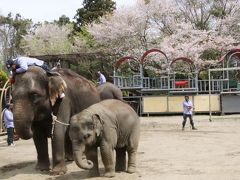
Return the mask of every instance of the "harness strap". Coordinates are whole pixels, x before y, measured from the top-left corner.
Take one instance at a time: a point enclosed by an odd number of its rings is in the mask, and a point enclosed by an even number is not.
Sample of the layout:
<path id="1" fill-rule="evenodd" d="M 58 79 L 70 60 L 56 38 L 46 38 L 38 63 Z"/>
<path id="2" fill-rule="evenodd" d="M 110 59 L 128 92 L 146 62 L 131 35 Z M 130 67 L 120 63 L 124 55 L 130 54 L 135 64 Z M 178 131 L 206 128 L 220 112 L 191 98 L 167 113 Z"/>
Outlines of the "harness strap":
<path id="1" fill-rule="evenodd" d="M 54 115 L 52 111 L 51 115 L 52 117 L 52 126 L 51 135 L 53 140 L 53 134 L 55 126 L 55 124 L 56 122 L 63 125 L 67 126 L 71 125 L 68 123 L 64 123 L 60 121 L 57 120 L 57 116 Z"/>

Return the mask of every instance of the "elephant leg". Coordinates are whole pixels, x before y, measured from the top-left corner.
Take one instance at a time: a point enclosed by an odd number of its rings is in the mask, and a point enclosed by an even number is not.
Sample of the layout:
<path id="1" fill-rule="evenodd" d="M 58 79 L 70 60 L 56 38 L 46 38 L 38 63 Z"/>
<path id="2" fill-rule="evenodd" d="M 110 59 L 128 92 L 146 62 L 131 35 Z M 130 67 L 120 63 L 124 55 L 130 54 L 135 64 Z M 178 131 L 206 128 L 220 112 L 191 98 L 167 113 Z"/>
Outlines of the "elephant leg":
<path id="1" fill-rule="evenodd" d="M 137 151 L 134 149 L 131 148 L 127 150 L 128 154 L 128 166 L 127 171 L 128 173 L 132 173 L 136 172 L 136 157 Z"/>
<path id="2" fill-rule="evenodd" d="M 105 168 L 105 172 L 104 176 L 109 177 L 114 177 L 115 175 L 115 171 L 113 159 L 114 153 L 114 149 L 106 143 L 104 143 L 100 148 L 102 160 Z"/>
<path id="3" fill-rule="evenodd" d="M 116 151 L 116 163 L 115 170 L 118 171 L 125 171 L 126 169 L 126 147 L 122 148 L 117 148 Z"/>
<path id="4" fill-rule="evenodd" d="M 140 132 L 138 127 L 136 127 L 136 129 L 132 131 L 132 133 L 129 139 L 129 143 L 127 144 L 129 144 L 127 148 L 128 156 L 128 166 L 127 171 L 128 173 L 132 173 L 136 172 L 136 157 L 138 145 L 139 142 Z"/>
<path id="5" fill-rule="evenodd" d="M 68 126 L 55 122 L 52 141 L 52 153 L 53 167 L 52 171 L 54 175 L 59 175 L 64 174 L 67 172 L 67 168 L 65 162 L 65 139 Z M 61 106 L 56 106 L 56 109 L 58 109 L 57 114 L 57 120 L 61 122 L 67 123 L 69 122 L 71 113 L 70 112 L 70 108 L 71 106 L 69 101 L 67 98 L 63 98 L 63 100 L 60 105 Z"/>
<path id="6" fill-rule="evenodd" d="M 37 153 L 37 159 L 38 161 L 36 167 L 37 170 L 45 171 L 49 171 L 50 169 L 50 164 L 48 150 L 48 143 L 47 136 L 45 136 L 42 129 L 36 129 L 33 134 L 33 138 Z"/>
<path id="7" fill-rule="evenodd" d="M 86 147 L 86 148 L 85 152 L 86 156 L 87 159 L 92 161 L 93 163 L 93 168 L 89 170 L 89 172 L 88 176 L 93 177 L 100 176 L 99 170 L 98 159 L 98 151 L 97 146 L 92 146 L 94 147 Z"/>
<path id="8" fill-rule="evenodd" d="M 67 129 L 67 133 L 65 137 L 65 160 L 68 161 L 73 161 L 73 155 L 72 144 L 70 138 L 68 134 L 69 134 Z"/>
<path id="9" fill-rule="evenodd" d="M 52 171 L 53 175 L 61 175 L 66 173 L 67 172 L 67 168 L 65 164 L 65 138 L 66 128 L 64 125 L 55 123 L 55 126 L 52 141 L 52 153 L 53 167 Z"/>

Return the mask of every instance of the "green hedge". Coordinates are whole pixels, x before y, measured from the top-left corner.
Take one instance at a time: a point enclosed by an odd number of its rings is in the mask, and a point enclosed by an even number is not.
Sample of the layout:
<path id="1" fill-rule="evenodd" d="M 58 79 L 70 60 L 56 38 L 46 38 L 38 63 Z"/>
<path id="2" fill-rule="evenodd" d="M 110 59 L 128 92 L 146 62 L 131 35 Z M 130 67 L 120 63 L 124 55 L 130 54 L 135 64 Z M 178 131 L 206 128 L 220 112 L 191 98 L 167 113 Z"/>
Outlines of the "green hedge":
<path id="1" fill-rule="evenodd" d="M 0 87 L 3 87 L 7 80 L 8 80 L 8 76 L 6 72 L 2 70 L 0 70 Z"/>

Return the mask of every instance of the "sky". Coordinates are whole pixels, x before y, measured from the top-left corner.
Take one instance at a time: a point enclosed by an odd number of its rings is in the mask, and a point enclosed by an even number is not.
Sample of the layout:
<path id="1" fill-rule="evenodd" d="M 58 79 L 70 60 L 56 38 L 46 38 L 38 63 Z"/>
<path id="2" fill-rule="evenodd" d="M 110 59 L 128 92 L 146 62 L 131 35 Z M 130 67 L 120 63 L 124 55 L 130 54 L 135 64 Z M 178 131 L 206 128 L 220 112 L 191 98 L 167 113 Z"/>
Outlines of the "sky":
<path id="1" fill-rule="evenodd" d="M 58 20 L 59 16 L 65 15 L 71 19 L 72 20 L 76 13 L 76 10 L 82 7 L 82 4 L 83 0 L 0 0 L 0 15 L 2 15 L 6 16 L 10 12 L 14 15 L 18 13 L 24 18 L 27 19 L 32 19 L 34 23 L 46 21 L 50 22 L 54 20 Z M 134 4 L 137 0 L 115 0 L 117 5 L 117 8 L 126 6 L 130 6 Z"/>

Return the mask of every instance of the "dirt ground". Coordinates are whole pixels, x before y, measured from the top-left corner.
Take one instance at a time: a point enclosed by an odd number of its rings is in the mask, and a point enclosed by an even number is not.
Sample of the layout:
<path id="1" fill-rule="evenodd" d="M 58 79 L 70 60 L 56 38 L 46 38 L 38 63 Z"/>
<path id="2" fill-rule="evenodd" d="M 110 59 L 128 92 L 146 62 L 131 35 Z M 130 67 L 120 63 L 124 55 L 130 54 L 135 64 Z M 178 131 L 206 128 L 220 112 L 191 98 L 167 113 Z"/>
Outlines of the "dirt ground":
<path id="1" fill-rule="evenodd" d="M 192 131 L 188 123 L 185 131 L 181 131 L 181 126 L 182 116 L 177 116 L 145 117 L 141 118 L 141 137 L 137 159 L 138 161 L 137 173 L 133 174 L 129 174 L 124 172 L 120 173 L 116 173 L 116 177 L 112 178 L 114 180 L 133 180 L 137 179 L 150 180 L 161 180 L 159 179 L 169 180 L 236 180 L 240 179 L 240 115 L 214 116 L 211 123 L 208 116 L 196 115 L 194 119 L 198 131 Z M 47 173 L 42 173 L 34 169 L 36 161 L 36 152 L 32 140 L 27 141 L 23 140 L 16 141 L 16 147 L 8 147 L 5 142 L 6 136 L 0 136 L 0 179 L 23 180 L 63 180 L 88 179 L 86 170 L 79 169 L 74 162 L 67 163 L 68 171 L 65 175 L 57 176 L 51 176 Z M 103 177 L 89 178 L 95 180 L 108 179 Z M 103 174 L 104 170 L 100 162 L 101 174 Z"/>

